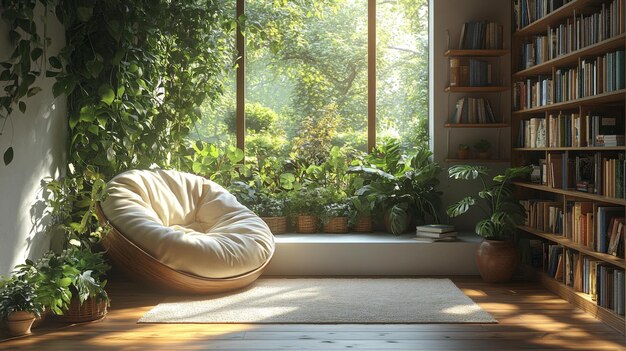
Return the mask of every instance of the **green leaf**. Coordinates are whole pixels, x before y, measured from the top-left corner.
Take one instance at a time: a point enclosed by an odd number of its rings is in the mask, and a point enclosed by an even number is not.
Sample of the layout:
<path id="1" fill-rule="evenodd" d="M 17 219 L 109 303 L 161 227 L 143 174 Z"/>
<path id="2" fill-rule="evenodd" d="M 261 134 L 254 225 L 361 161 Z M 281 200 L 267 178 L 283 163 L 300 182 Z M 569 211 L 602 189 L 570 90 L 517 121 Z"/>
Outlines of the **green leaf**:
<path id="1" fill-rule="evenodd" d="M 458 202 L 448 207 L 446 213 L 451 217 L 456 217 L 461 215 L 467 212 L 471 206 L 473 206 L 476 202 L 474 198 L 470 196 L 469 196 L 462 199 Z"/>
<path id="2" fill-rule="evenodd" d="M 5 166 L 6 165 L 10 164 L 12 162 L 14 155 L 13 147 L 9 147 L 4 153 L 3 158 Z"/>
<path id="3" fill-rule="evenodd" d="M 72 283 L 72 279 L 68 277 L 66 277 L 58 280 L 57 284 L 61 287 L 67 287 L 71 285 Z"/>
<path id="4" fill-rule="evenodd" d="M 32 87 L 34 88 L 30 88 L 27 93 L 27 97 L 31 97 L 42 91 L 43 90 L 39 87 Z"/>
<path id="5" fill-rule="evenodd" d="M 98 60 L 91 60 L 93 61 L 89 61 L 86 63 L 86 67 L 88 71 L 93 78 L 97 78 L 101 72 L 103 68 L 104 67 L 102 62 Z"/>
<path id="6" fill-rule="evenodd" d="M 101 98 L 101 101 L 108 105 L 111 105 L 115 98 L 115 93 L 109 86 L 103 85 L 99 88 L 99 94 Z"/>
<path id="7" fill-rule="evenodd" d="M 40 48 L 36 48 L 31 51 L 30 56 L 32 61 L 35 61 L 43 54 L 43 50 Z"/>
<path id="8" fill-rule="evenodd" d="M 408 215 L 407 211 L 408 205 L 405 203 L 401 203 L 393 206 L 389 212 L 389 223 L 391 228 L 391 232 L 396 235 L 402 234 L 406 230 L 408 226 Z"/>
<path id="9" fill-rule="evenodd" d="M 26 109 L 26 107 L 27 107 L 25 102 L 21 101 L 20 101 L 18 105 L 19 109 L 22 113 L 25 113 Z"/>
<path id="10" fill-rule="evenodd" d="M 59 59 L 55 56 L 51 56 L 48 60 L 51 66 L 56 69 L 61 69 L 62 67 L 62 65 Z"/>
<path id="11" fill-rule="evenodd" d="M 89 7 L 79 6 L 77 9 L 77 15 L 79 20 L 83 22 L 85 22 L 89 21 L 93 14 L 93 7 Z"/>
<path id="12" fill-rule="evenodd" d="M 58 81 L 54 83 L 53 88 L 53 95 L 55 98 L 59 96 L 64 93 L 65 89 L 65 82 L 63 81 Z"/>

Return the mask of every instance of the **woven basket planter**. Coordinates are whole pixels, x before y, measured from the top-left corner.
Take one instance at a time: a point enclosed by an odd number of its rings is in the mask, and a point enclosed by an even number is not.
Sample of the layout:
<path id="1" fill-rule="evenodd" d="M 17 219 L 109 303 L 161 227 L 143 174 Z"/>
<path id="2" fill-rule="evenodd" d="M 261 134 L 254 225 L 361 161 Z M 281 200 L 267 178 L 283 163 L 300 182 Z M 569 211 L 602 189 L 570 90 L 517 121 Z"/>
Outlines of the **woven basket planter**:
<path id="1" fill-rule="evenodd" d="M 333 217 L 325 224 L 324 225 L 324 232 L 327 233 L 347 233 L 348 231 L 348 218 L 346 217 Z"/>
<path id="2" fill-rule="evenodd" d="M 282 216 L 284 217 L 261 217 L 261 218 L 268 226 L 273 234 L 282 234 L 287 232 L 287 222 L 288 224 L 287 217 Z"/>
<path id="3" fill-rule="evenodd" d="M 317 217 L 309 215 L 300 215 L 296 217 L 296 232 L 301 233 L 313 233 L 317 232 Z"/>
<path id="4" fill-rule="evenodd" d="M 368 233 L 373 231 L 373 225 L 372 220 L 370 216 L 366 216 L 368 217 L 362 217 L 354 224 L 353 229 L 355 232 L 364 233 Z"/>
<path id="5" fill-rule="evenodd" d="M 72 298 L 69 308 L 64 314 L 58 316 L 58 320 L 69 323 L 79 323 L 97 320 L 103 318 L 107 312 L 107 302 L 102 300 L 96 302 L 96 299 L 90 298 L 84 301 L 82 306 L 77 298 Z"/>

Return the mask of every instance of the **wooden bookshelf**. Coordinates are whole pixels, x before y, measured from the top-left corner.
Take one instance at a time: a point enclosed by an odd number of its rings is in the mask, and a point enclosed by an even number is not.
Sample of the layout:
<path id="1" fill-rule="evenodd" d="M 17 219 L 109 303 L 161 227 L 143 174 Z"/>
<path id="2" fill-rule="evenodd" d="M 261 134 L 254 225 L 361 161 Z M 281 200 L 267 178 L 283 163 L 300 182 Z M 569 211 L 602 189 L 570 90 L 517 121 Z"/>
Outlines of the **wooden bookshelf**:
<path id="1" fill-rule="evenodd" d="M 548 105 L 540 106 L 528 109 L 513 111 L 513 115 L 518 115 L 534 114 L 547 111 L 554 111 L 577 108 L 582 105 L 596 105 L 612 103 L 623 103 L 626 96 L 626 89 L 619 90 L 581 98 L 568 101 L 550 104 Z"/>
<path id="2" fill-rule="evenodd" d="M 457 86 L 451 87 L 449 86 L 444 89 L 445 92 L 452 93 L 495 93 L 504 92 L 510 89 L 509 87 L 505 86 L 483 86 L 479 87 L 473 86 L 472 87 L 466 86 Z"/>
<path id="3" fill-rule="evenodd" d="M 444 56 L 449 57 L 501 57 L 507 55 L 510 51 L 506 49 L 480 49 L 476 50 L 462 49 L 456 49 L 452 50 L 447 50 L 444 54 Z"/>
<path id="4" fill-rule="evenodd" d="M 573 65 L 577 64 L 580 57 L 588 57 L 598 55 L 609 51 L 618 49 L 623 47 L 626 39 L 626 35 L 622 34 L 581 49 L 534 66 L 528 68 L 514 73 L 512 74 L 513 79 L 519 79 L 524 77 L 545 74 L 551 74 L 552 68 L 556 66 L 560 67 Z"/>
<path id="5" fill-rule="evenodd" d="M 525 147 L 511 147 L 512 165 L 541 164 L 550 155 L 560 155 L 564 159 L 562 168 L 559 173 L 572 175 L 577 174 L 572 159 L 583 153 L 598 153 L 601 159 L 617 159 L 616 163 L 621 170 L 622 164 L 619 157 L 626 153 L 626 146 L 601 147 L 597 146 L 577 147 L 573 146 L 555 147 L 527 147 L 535 144 L 535 140 L 528 142 L 527 136 L 544 135 L 535 122 L 535 118 L 546 122 L 545 139 L 536 138 L 537 142 L 545 140 L 547 146 L 550 138 L 548 120 L 549 115 L 559 112 L 569 115 L 587 116 L 591 113 L 619 119 L 626 119 L 626 86 L 618 90 L 532 108 L 512 111 L 511 116 L 511 140 L 525 140 Z M 582 86 L 581 60 L 602 56 L 626 49 L 626 33 L 612 33 L 614 36 L 536 65 L 516 71 L 520 67 L 517 61 L 523 59 L 524 45 L 533 41 L 537 35 L 546 35 L 548 28 L 556 28 L 576 16 L 587 16 L 599 12 L 602 2 L 595 0 L 573 0 L 541 18 L 514 32 L 511 37 L 512 84 L 527 79 L 534 84 L 539 81 L 551 81 L 547 84 L 554 98 L 557 84 L 556 69 L 577 67 L 578 73 L 576 77 Z M 560 245 L 581 255 L 602 261 L 618 270 L 626 270 L 626 259 L 603 253 L 569 239 L 575 231 L 571 212 L 567 205 L 572 201 L 580 202 L 584 201 L 593 202 L 593 223 L 587 228 L 594 228 L 587 235 L 597 235 L 597 206 L 616 206 L 622 209 L 617 211 L 619 217 L 626 216 L 626 199 L 568 189 L 556 188 L 542 184 L 517 181 L 512 183 L 518 188 L 521 199 L 539 199 L 557 202 L 563 217 L 560 227 L 566 234 L 553 234 L 527 226 L 518 226 L 520 233 Z M 599 306 L 591 297 L 538 270 L 534 271 L 536 278 L 547 288 L 626 335 L 626 319 L 610 309 Z M 606 168 L 603 163 L 596 161 L 593 167 L 591 180 L 615 179 L 619 174 L 605 174 Z M 558 132 L 571 134 L 571 142 L 565 145 L 574 145 L 575 125 L 556 126 Z M 614 128 L 611 132 L 598 134 L 609 134 L 626 135 L 626 130 Z M 597 64 L 598 74 L 616 74 L 609 70 L 603 73 L 599 68 L 606 68 Z M 623 21 L 623 15 L 610 17 L 611 21 Z M 528 89 L 541 90 L 535 85 Z M 540 205 L 535 209 L 547 211 Z M 568 186 L 573 187 L 576 182 L 571 182 Z M 605 21 L 609 17 L 603 17 L 600 21 Z M 621 290 L 626 290 L 626 286 L 620 286 Z M 520 134 L 522 126 L 525 134 Z M 601 176 L 594 172 L 602 172 Z"/>
<path id="6" fill-rule="evenodd" d="M 617 198 L 604 196 L 580 191 L 570 190 L 549 187 L 545 185 L 532 183 L 520 182 L 512 182 L 516 185 L 524 188 L 537 190 L 543 192 L 558 194 L 576 198 L 585 199 L 607 204 L 612 204 L 617 205 L 626 206 L 626 199 Z"/>
<path id="7" fill-rule="evenodd" d="M 521 38 L 545 32 L 548 26 L 553 27 L 561 23 L 568 18 L 572 18 L 574 14 L 579 14 L 583 13 L 586 14 L 595 11 L 595 9 L 589 9 L 599 2 L 596 0 L 575 0 L 570 2 L 541 18 L 536 20 L 523 28 L 513 33 L 513 38 Z"/>

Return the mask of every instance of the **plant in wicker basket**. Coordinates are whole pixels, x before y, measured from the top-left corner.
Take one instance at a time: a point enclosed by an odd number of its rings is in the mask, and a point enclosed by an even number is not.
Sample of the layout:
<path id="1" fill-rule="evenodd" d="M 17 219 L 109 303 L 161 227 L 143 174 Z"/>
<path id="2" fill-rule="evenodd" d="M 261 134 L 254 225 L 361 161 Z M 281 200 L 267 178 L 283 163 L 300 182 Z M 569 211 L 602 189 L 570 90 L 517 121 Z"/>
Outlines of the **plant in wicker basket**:
<path id="1" fill-rule="evenodd" d="M 346 203 L 329 203 L 331 204 L 324 205 L 321 212 L 320 217 L 324 227 L 324 232 L 329 233 L 344 233 L 348 232 L 348 219 L 350 215 L 350 206 Z"/>
<path id="2" fill-rule="evenodd" d="M 23 264 L 16 267 L 14 274 L 18 277 L 26 277 L 36 288 L 36 299 L 45 306 L 46 310 L 58 315 L 60 319 L 69 322 L 83 322 L 98 319 L 104 316 L 109 303 L 109 298 L 104 288 L 106 284 L 104 277 L 109 268 L 104 259 L 104 252 L 93 253 L 89 248 L 72 247 L 57 254 L 51 251 L 35 262 L 28 260 Z"/>
<path id="3" fill-rule="evenodd" d="M 322 201 L 322 190 L 310 184 L 307 186 L 303 186 L 297 190 L 290 191 L 286 200 L 286 205 L 287 213 L 295 219 L 296 231 L 300 233 L 313 233 L 317 231 L 319 215 L 321 211 Z"/>
<path id="4" fill-rule="evenodd" d="M 257 202 L 251 206 L 251 210 L 264 220 L 274 235 L 275 234 L 281 234 L 287 232 L 287 218 L 285 215 L 285 203 L 284 199 L 275 197 L 262 193 L 257 198 Z"/>
<path id="5" fill-rule="evenodd" d="M 372 217 L 376 203 L 374 199 L 368 196 L 363 195 L 361 196 L 356 196 L 350 197 L 348 203 L 351 208 L 349 215 L 349 225 L 352 226 L 353 230 L 357 232 L 371 232 L 373 228 L 372 222 Z"/>

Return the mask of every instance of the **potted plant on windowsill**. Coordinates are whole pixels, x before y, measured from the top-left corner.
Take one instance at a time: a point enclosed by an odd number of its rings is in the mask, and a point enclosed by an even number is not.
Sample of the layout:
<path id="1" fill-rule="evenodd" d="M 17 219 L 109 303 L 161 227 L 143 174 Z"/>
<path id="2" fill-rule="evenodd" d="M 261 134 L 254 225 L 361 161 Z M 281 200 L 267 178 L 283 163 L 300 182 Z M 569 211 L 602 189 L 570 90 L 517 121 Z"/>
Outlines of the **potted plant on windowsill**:
<path id="1" fill-rule="evenodd" d="M 323 231 L 326 233 L 348 233 L 348 220 L 350 213 L 350 208 L 348 204 L 344 202 L 337 202 L 324 205 L 320 216 L 323 226 Z"/>
<path id="2" fill-rule="evenodd" d="M 287 218 L 284 212 L 284 200 L 279 198 L 271 197 L 268 195 L 264 194 L 258 197 L 257 203 L 251 206 L 251 210 L 257 214 L 268 226 L 273 234 L 282 234 L 287 232 Z"/>
<path id="3" fill-rule="evenodd" d="M 470 154 L 470 149 L 469 145 L 465 144 L 459 144 L 457 151 L 457 157 L 460 159 L 468 159 Z"/>
<path id="4" fill-rule="evenodd" d="M 482 159 L 489 159 L 490 155 L 489 152 L 491 145 L 486 139 L 480 139 L 479 141 L 474 144 L 474 149 L 476 150 L 477 154 L 477 158 Z"/>
<path id="5" fill-rule="evenodd" d="M 0 320 L 5 320 L 9 333 L 14 336 L 19 336 L 31 334 L 31 328 L 36 318 L 43 314 L 44 306 L 37 298 L 36 284 L 24 279 L 12 277 L 2 283 L 0 287 Z"/>
<path id="6" fill-rule="evenodd" d="M 375 202 L 367 196 L 354 196 L 349 199 L 349 204 L 351 207 L 349 219 L 349 224 L 355 232 L 367 233 L 372 231 L 372 215 L 374 210 Z"/>
<path id="7" fill-rule="evenodd" d="M 475 227 L 476 233 L 484 238 L 477 252 L 477 263 L 482 278 L 487 282 L 505 282 L 511 279 L 519 259 L 519 255 L 515 246 L 511 239 L 516 231 L 516 227 L 525 220 L 525 209 L 513 195 L 514 186 L 510 183 L 513 179 L 526 176 L 532 171 L 530 167 L 507 168 L 504 173 L 494 177 L 490 183 L 487 179 L 489 170 L 486 166 L 456 165 L 448 169 L 450 178 L 465 180 L 473 180 L 480 179 L 483 188 L 478 192 L 478 198 L 469 195 L 447 208 L 447 214 L 451 217 L 456 217 L 465 213 L 473 206 L 479 206 L 483 211 L 486 217 L 478 222 Z"/>
<path id="8" fill-rule="evenodd" d="M 286 207 L 290 215 L 295 221 L 296 232 L 309 234 L 317 232 L 318 228 L 319 217 L 322 198 L 322 190 L 313 184 L 309 184 L 297 190 L 293 190 L 289 192 L 286 204 Z"/>

